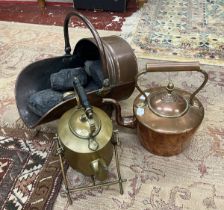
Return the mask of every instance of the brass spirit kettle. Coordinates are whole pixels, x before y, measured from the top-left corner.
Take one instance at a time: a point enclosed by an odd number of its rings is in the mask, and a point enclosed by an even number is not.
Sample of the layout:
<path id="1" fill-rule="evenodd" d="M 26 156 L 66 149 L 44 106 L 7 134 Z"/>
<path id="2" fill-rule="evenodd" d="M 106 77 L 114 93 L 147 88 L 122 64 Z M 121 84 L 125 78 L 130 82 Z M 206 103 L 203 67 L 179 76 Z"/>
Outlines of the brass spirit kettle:
<path id="1" fill-rule="evenodd" d="M 106 180 L 108 172 L 107 167 L 111 161 L 113 154 L 113 146 L 110 140 L 111 140 L 113 132 L 113 128 L 111 119 L 107 115 L 107 114 L 100 109 L 96 107 L 92 107 L 89 102 L 85 92 L 78 79 L 76 77 L 74 80 L 74 86 L 78 95 L 81 104 L 67 111 L 60 119 L 58 125 L 58 138 L 62 148 L 64 157 L 72 168 L 88 176 L 92 176 L 101 181 Z"/>
<path id="2" fill-rule="evenodd" d="M 138 137 L 141 143 L 146 149 L 155 154 L 165 156 L 169 156 L 178 154 L 183 151 L 190 142 L 191 138 L 203 120 L 204 114 L 204 109 L 202 104 L 195 96 L 204 86 L 208 79 L 208 75 L 205 71 L 201 70 L 199 64 L 195 62 L 191 63 L 188 62 L 184 63 L 172 63 L 148 64 L 145 71 L 137 75 L 136 80 L 136 87 L 140 93 L 134 101 L 133 108 L 134 116 L 128 117 L 121 117 L 121 108 L 117 101 L 113 99 L 104 99 L 104 103 L 112 103 L 115 107 L 117 112 L 116 117 L 119 125 L 131 128 L 137 128 Z M 204 77 L 204 80 L 200 87 L 192 93 L 174 87 L 174 84 L 170 83 L 165 87 L 154 87 L 143 91 L 138 84 L 138 78 L 142 75 L 151 72 L 172 72 L 174 71 L 194 71 L 202 73 Z"/>

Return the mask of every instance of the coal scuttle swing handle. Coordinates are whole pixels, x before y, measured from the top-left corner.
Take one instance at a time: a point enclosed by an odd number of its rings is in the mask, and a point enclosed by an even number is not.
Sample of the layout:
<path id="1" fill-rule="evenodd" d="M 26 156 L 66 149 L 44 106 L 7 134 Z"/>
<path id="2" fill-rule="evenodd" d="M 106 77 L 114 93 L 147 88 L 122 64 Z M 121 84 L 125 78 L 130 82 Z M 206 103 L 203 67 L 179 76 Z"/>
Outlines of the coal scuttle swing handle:
<path id="1" fill-rule="evenodd" d="M 69 39 L 68 26 L 70 20 L 73 16 L 77 17 L 82 20 L 82 21 L 87 27 L 91 32 L 96 42 L 97 46 L 99 50 L 100 58 L 102 66 L 103 74 L 105 79 L 108 78 L 107 65 L 107 61 L 104 46 L 102 41 L 97 31 L 89 20 L 84 16 L 81 13 L 75 12 L 74 11 L 67 14 L 64 21 L 64 35 L 65 47 L 65 51 L 66 55 L 70 56 L 71 54 L 71 47 Z"/>

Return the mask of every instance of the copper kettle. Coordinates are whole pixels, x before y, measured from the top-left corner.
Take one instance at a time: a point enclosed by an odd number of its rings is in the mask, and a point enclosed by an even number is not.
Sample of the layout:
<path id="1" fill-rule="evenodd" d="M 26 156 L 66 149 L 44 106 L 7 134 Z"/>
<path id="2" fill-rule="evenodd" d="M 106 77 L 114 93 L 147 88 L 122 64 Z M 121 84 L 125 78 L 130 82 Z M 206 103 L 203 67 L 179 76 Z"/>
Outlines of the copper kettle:
<path id="1" fill-rule="evenodd" d="M 60 145 L 63 149 L 63 153 L 64 157 L 72 168 L 82 173 L 87 176 L 92 176 L 101 181 L 106 180 L 108 173 L 107 167 L 111 161 L 113 154 L 113 146 L 110 140 L 111 140 L 113 132 L 113 128 L 111 119 L 107 115 L 104 111 L 96 107 L 92 107 L 89 102 L 85 92 L 78 79 L 76 77 L 74 80 L 74 85 L 79 98 L 80 104 L 64 113 L 64 114 L 60 119 L 58 125 L 58 137 Z"/>
<path id="2" fill-rule="evenodd" d="M 134 101 L 133 108 L 134 116 L 128 117 L 121 117 L 121 108 L 117 101 L 113 99 L 104 99 L 103 103 L 112 103 L 116 109 L 116 118 L 119 125 L 131 128 L 137 128 L 137 134 L 142 145 L 153 154 L 165 156 L 169 156 L 178 154 L 183 151 L 190 142 L 191 138 L 203 120 L 204 114 L 204 109 L 202 104 L 195 96 L 205 85 L 208 79 L 208 75 L 205 71 L 201 70 L 199 64 L 195 62 L 173 63 L 151 64 L 147 64 L 146 71 L 139 73 L 136 77 L 136 87 L 140 93 Z M 143 91 L 138 84 L 138 78 L 143 75 L 149 72 L 173 72 L 176 71 L 196 71 L 202 73 L 204 76 L 204 80 L 200 87 L 195 92 L 191 93 L 174 87 L 173 83 L 169 83 L 166 87 L 154 87 Z"/>

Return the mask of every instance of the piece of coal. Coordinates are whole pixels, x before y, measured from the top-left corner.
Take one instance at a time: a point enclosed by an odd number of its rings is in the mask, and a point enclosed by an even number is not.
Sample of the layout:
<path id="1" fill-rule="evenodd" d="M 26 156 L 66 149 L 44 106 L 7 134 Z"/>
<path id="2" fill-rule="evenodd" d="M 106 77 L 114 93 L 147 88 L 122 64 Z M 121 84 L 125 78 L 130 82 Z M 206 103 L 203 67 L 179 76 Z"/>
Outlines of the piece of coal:
<path id="1" fill-rule="evenodd" d="M 91 64 L 92 65 L 94 61 L 90 60 L 86 60 L 88 61 L 85 61 L 84 66 L 84 68 L 86 72 L 88 75 L 89 76 L 91 76 L 90 69 Z"/>
<path id="2" fill-rule="evenodd" d="M 59 92 L 50 89 L 46 89 L 41 91 L 40 91 L 33 94 L 28 98 L 28 108 L 34 113 L 39 116 L 43 116 L 46 113 L 52 108 L 58 104 L 63 100 L 63 94 Z"/>
<path id="3" fill-rule="evenodd" d="M 98 87 L 98 88 L 102 88 L 103 84 L 104 77 L 103 75 L 102 68 L 100 60 L 91 61 L 89 60 L 85 62 L 85 66 L 84 67 L 86 72 L 93 80 Z"/>
<path id="4" fill-rule="evenodd" d="M 50 78 L 51 84 L 51 88 L 54 90 L 63 91 L 72 90 L 74 89 L 73 84 L 74 77 L 77 77 L 82 85 L 85 86 L 87 83 L 87 79 L 88 81 L 87 75 L 83 68 L 79 67 L 80 68 L 67 69 L 63 69 L 56 73 L 51 74 Z"/>
<path id="5" fill-rule="evenodd" d="M 65 64 L 66 68 L 72 68 L 83 67 L 84 65 L 84 60 L 80 55 L 76 54 L 75 55 L 67 56 L 63 58 L 64 66 Z"/>
<path id="6" fill-rule="evenodd" d="M 86 93 L 97 90 L 98 89 L 99 89 L 98 85 L 97 85 L 92 81 L 91 81 L 84 87 L 86 88 L 84 88 Z"/>

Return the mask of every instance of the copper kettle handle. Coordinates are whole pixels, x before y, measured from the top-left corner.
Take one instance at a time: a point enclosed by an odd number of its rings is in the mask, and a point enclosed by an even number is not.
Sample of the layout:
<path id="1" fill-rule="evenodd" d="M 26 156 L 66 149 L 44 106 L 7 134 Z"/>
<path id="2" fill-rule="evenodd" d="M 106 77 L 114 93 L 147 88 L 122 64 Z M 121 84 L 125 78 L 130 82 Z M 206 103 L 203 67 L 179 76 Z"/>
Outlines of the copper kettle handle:
<path id="1" fill-rule="evenodd" d="M 138 78 L 142 75 L 149 72 L 171 72 L 190 71 L 196 71 L 202 73 L 204 76 L 204 80 L 202 84 L 192 93 L 189 100 L 191 105 L 193 104 L 193 100 L 196 94 L 204 87 L 208 80 L 208 76 L 207 72 L 206 72 L 200 68 L 200 66 L 199 62 L 181 62 L 179 63 L 158 63 L 146 64 L 146 71 L 140 73 L 136 76 L 135 81 L 136 87 L 139 91 L 140 93 L 144 95 L 144 96 L 147 101 L 147 97 L 145 93 L 141 89 L 138 84 Z"/>
<path id="2" fill-rule="evenodd" d="M 104 47 L 101 39 L 98 33 L 90 21 L 84 16 L 80 13 L 76 12 L 71 12 L 67 14 L 64 21 L 64 35 L 65 47 L 65 51 L 66 55 L 71 55 L 71 47 L 69 39 L 68 26 L 70 19 L 72 16 L 76 16 L 77 17 L 83 21 L 87 27 L 91 32 L 97 44 L 97 46 L 99 50 L 101 61 L 104 77 L 105 78 L 107 78 L 107 62 Z"/>

